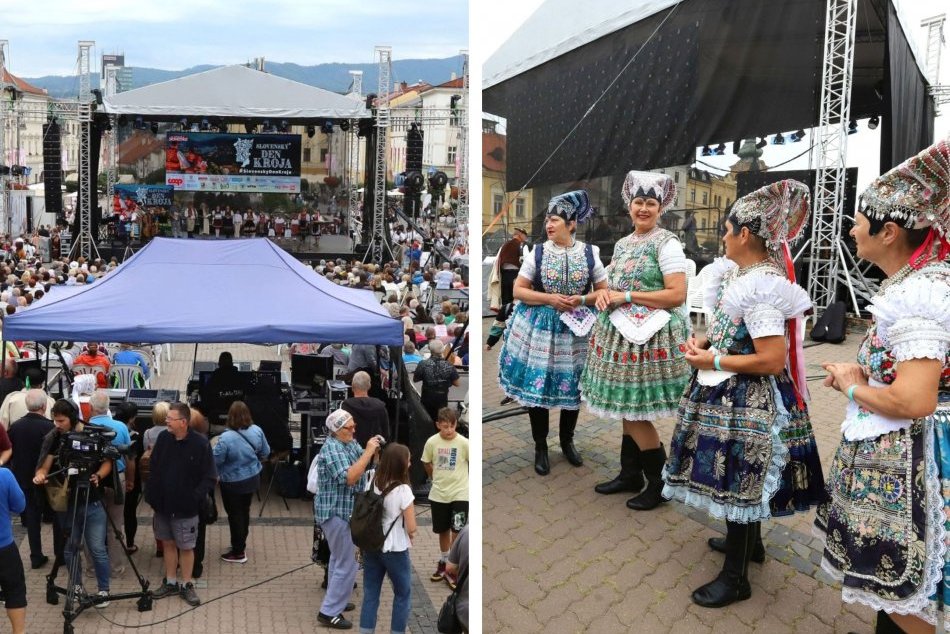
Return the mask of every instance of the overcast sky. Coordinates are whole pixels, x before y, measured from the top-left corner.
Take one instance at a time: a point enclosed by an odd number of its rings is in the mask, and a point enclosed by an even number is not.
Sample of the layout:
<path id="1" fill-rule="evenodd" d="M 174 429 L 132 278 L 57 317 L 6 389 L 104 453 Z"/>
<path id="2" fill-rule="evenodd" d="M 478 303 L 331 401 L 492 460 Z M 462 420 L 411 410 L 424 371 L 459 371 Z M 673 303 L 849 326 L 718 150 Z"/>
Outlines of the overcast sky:
<path id="1" fill-rule="evenodd" d="M 127 65 L 177 70 L 200 64 L 242 63 L 261 56 L 272 61 L 310 65 L 328 62 L 373 63 L 374 45 L 391 45 L 394 59 L 451 57 L 468 46 L 468 3 L 464 0 L 444 0 L 422 3 L 417 0 L 227 0 L 82 0 L 0 0 L 0 39 L 9 40 L 7 68 L 17 76 L 68 75 L 75 74 L 78 40 L 95 40 L 95 60 L 103 53 L 125 53 Z"/>
<path id="2" fill-rule="evenodd" d="M 507 0 L 478 0 L 479 10 L 472 13 L 472 29 L 478 46 L 473 49 L 474 65 L 482 62 L 499 48 L 545 0 L 521 0 L 514 2 Z M 869 131 L 864 120 L 859 127 L 859 133 L 848 137 L 848 165 L 859 167 L 858 186 L 860 190 L 879 174 L 879 131 Z M 945 0 L 902 0 L 898 3 L 906 17 L 909 28 L 916 29 L 911 35 L 916 38 L 918 47 L 923 55 L 925 49 L 924 31 L 919 25 L 922 20 L 946 12 L 950 20 L 950 3 Z M 808 148 L 808 139 L 802 142 L 780 146 L 767 145 L 763 159 L 768 165 L 775 165 L 787 161 Z M 950 135 L 950 103 L 943 106 L 935 125 L 935 134 L 939 137 Z M 727 169 L 738 160 L 732 153 L 728 142 L 726 155 L 721 157 L 701 157 L 704 162 L 717 167 Z M 950 86 L 950 49 L 944 46 L 941 59 L 941 84 Z M 809 168 L 807 155 L 786 165 L 782 169 L 805 169 Z M 950 21 L 944 27 L 945 40 L 950 38 Z M 473 77 L 472 85 L 481 85 L 481 77 Z M 705 169 L 718 173 L 707 166 L 699 165 Z"/>

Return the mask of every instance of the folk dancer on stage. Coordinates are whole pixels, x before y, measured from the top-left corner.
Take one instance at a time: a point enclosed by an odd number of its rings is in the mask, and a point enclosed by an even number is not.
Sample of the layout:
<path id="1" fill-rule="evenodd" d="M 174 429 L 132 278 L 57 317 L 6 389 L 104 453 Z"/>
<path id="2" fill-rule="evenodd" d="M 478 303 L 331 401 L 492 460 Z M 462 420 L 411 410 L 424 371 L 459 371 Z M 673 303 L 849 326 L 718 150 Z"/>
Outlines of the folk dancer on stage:
<path id="1" fill-rule="evenodd" d="M 934 632 L 934 624 L 950 625 L 944 608 L 950 600 L 950 567 L 946 551 L 950 512 L 950 353 L 950 243 L 950 147 L 945 139 L 876 179 L 862 195 L 850 234 L 854 238 L 858 256 L 878 266 L 888 276 L 868 307 L 874 319 L 857 354 L 857 364 L 827 363 L 825 384 L 848 398 L 840 445 L 829 470 L 830 501 L 819 508 L 815 526 L 825 545 L 822 568 L 841 581 L 843 601 L 867 605 L 878 610 L 876 632 Z"/>
<path id="2" fill-rule="evenodd" d="M 686 260 L 681 243 L 673 233 L 659 226 L 660 215 L 676 199 L 676 188 L 671 178 L 663 173 L 631 171 L 626 176 L 621 193 L 635 230 L 617 242 L 608 272 L 608 287 L 584 298 L 585 304 L 594 304 L 601 311 L 589 345 L 586 368 L 581 380 L 581 392 L 589 410 L 599 416 L 622 420 L 621 470 L 618 476 L 595 487 L 597 493 L 610 494 L 627 491 L 639 494 L 627 500 L 627 507 L 636 510 L 649 510 L 661 503 L 662 480 L 660 475 L 667 456 L 652 421 L 674 416 L 689 375 L 685 354 L 690 321 L 684 305 L 686 298 Z"/>
<path id="3" fill-rule="evenodd" d="M 523 262 L 513 291 L 516 304 L 509 322 L 499 360 L 499 380 L 504 393 L 529 409 L 529 416 L 535 447 L 535 472 L 546 476 L 550 470 L 547 442 L 549 427 L 549 409 L 560 408 L 560 444 L 565 457 L 575 467 L 584 463 L 573 442 L 580 401 L 578 382 L 584 366 L 587 349 L 586 337 L 593 323 L 594 315 L 589 309 L 581 307 L 579 294 L 606 288 L 606 273 L 599 257 L 598 248 L 575 240 L 577 224 L 586 220 L 593 212 L 586 191 L 578 190 L 555 197 L 549 202 L 546 223 L 547 241 L 537 246 Z"/>
<path id="4" fill-rule="evenodd" d="M 747 572 L 749 561 L 764 561 L 759 522 L 773 517 L 806 510 L 826 499 L 821 467 L 805 400 L 806 394 L 800 319 L 812 306 L 806 292 L 795 283 L 788 243 L 800 235 L 810 209 L 807 186 L 788 179 L 768 185 L 737 200 L 725 222 L 725 257 L 716 260 L 707 274 L 706 305 L 714 308 L 707 336 L 689 339 L 686 360 L 696 370 L 683 396 L 664 474 L 664 497 L 676 499 L 726 521 L 727 537 L 710 539 L 709 546 L 726 554 L 724 567 L 716 579 L 692 592 L 693 602 L 705 607 L 723 607 L 752 595 Z"/>

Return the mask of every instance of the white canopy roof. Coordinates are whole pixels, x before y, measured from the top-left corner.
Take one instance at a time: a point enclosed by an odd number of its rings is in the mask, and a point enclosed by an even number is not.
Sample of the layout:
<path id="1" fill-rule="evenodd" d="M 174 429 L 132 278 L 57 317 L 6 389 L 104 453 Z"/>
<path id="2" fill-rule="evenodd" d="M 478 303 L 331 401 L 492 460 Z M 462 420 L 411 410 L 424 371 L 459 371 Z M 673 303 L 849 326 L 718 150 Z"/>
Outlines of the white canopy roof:
<path id="1" fill-rule="evenodd" d="M 539 7 L 484 64 L 482 88 L 487 89 L 610 33 L 617 31 L 677 4 L 683 0 L 596 0 L 579 11 L 576 0 L 545 0 Z M 927 76 L 921 53 L 900 0 L 891 0 L 903 29 L 906 38 L 922 73 Z"/>
<path id="2" fill-rule="evenodd" d="M 125 92 L 103 100 L 105 111 L 109 113 L 158 117 L 201 116 L 286 119 L 333 118 L 369 118 L 370 114 L 363 103 L 335 93 L 239 65 L 226 66 Z"/>

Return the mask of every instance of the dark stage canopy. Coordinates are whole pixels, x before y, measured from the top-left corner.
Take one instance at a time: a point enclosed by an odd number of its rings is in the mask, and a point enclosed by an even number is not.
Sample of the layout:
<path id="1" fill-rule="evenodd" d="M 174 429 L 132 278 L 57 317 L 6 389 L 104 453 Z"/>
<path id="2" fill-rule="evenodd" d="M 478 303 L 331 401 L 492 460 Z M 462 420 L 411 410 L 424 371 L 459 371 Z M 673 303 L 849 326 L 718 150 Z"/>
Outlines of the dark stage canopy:
<path id="1" fill-rule="evenodd" d="M 622 172 L 693 163 L 696 147 L 817 126 L 819 117 L 826 0 L 680 0 L 598 0 L 579 11 L 574 0 L 548 0 L 484 66 L 483 110 L 507 118 L 507 190 L 570 182 Z M 852 107 L 852 118 L 882 117 L 881 171 L 886 170 L 929 144 L 933 137 L 934 105 L 911 41 L 907 38 L 894 0 L 858 0 Z M 619 74 L 619 79 L 538 174 L 532 176 Z"/>
<path id="2" fill-rule="evenodd" d="M 248 343 L 331 342 L 402 346 L 404 326 L 381 307 L 372 292 L 341 287 L 314 272 L 266 239 L 215 241 L 155 238 L 116 270 L 93 284 L 64 291 L 4 319 L 3 336 L 8 340 L 42 341 L 59 340 L 94 341 L 129 341 L 153 343 Z"/>

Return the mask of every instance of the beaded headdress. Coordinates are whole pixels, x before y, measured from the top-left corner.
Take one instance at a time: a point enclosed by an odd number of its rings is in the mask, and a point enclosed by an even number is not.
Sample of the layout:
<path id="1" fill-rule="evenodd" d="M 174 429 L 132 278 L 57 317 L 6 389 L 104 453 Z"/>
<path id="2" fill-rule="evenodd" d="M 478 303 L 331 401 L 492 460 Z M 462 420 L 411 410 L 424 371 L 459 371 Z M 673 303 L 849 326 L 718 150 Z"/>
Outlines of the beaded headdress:
<path id="1" fill-rule="evenodd" d="M 810 203 L 809 188 L 801 182 L 789 179 L 775 182 L 750 193 L 738 199 L 733 205 L 730 215 L 742 225 L 747 226 L 757 235 L 764 239 L 769 250 L 778 251 L 784 241 L 792 243 L 799 237 L 807 221 Z"/>
<path id="2" fill-rule="evenodd" d="M 625 205 L 629 207 L 630 201 L 638 197 L 651 198 L 660 202 L 661 212 L 674 202 L 676 198 L 676 187 L 671 177 L 665 174 L 656 172 L 631 171 L 626 174 L 621 193 Z"/>
<path id="3" fill-rule="evenodd" d="M 585 190 L 574 190 L 576 191 L 567 192 L 551 198 L 548 204 L 548 215 L 555 215 L 561 217 L 567 222 L 574 221 L 582 223 L 592 215 L 594 211 L 590 204 L 589 197 Z"/>
<path id="4" fill-rule="evenodd" d="M 874 180 L 860 196 L 859 211 L 867 217 L 879 220 L 889 220 L 909 229 L 919 229 L 931 227 L 944 238 L 950 237 L 950 148 L 946 138 L 927 148 Z"/>

